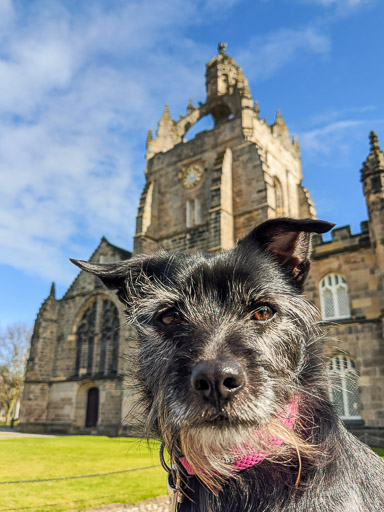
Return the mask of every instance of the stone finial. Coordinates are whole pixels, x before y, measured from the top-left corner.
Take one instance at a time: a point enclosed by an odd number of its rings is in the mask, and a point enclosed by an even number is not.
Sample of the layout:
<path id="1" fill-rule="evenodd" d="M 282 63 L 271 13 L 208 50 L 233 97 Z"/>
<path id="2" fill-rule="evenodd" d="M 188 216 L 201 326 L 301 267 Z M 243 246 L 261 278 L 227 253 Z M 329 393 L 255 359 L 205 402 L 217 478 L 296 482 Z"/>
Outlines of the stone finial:
<path id="1" fill-rule="evenodd" d="M 363 182 L 367 177 L 377 173 L 384 173 L 384 154 L 380 147 L 377 134 L 372 130 L 369 135 L 370 143 L 370 152 L 367 157 L 363 164 L 361 171 L 361 176 Z"/>
<path id="2" fill-rule="evenodd" d="M 281 115 L 281 114 L 280 110 L 277 110 L 276 114 L 276 118 L 274 123 L 271 127 L 272 132 L 279 140 L 287 146 L 285 147 L 289 147 L 291 146 L 291 142 L 287 125 L 286 124 Z"/>
<path id="3" fill-rule="evenodd" d="M 148 160 L 157 153 L 161 152 L 165 152 L 173 148 L 175 144 L 181 141 L 181 137 L 177 134 L 176 123 L 171 117 L 168 104 L 165 104 L 164 110 L 158 125 L 155 138 L 149 138 L 149 133 L 147 140 L 147 152 L 146 156 Z"/>
<path id="4" fill-rule="evenodd" d="M 218 54 L 224 56 L 227 47 L 227 43 L 223 42 L 219 42 L 218 47 Z"/>
<path id="5" fill-rule="evenodd" d="M 169 122 L 171 118 L 170 116 L 169 105 L 167 104 L 165 104 L 164 110 L 160 121 Z"/>
<path id="6" fill-rule="evenodd" d="M 50 293 L 42 303 L 37 316 L 37 319 L 41 319 L 46 314 L 55 310 L 57 303 L 55 295 L 55 284 L 53 281 L 50 288 Z"/>
<path id="7" fill-rule="evenodd" d="M 260 102 L 256 101 L 254 103 L 254 111 L 256 115 L 257 118 L 259 119 L 260 112 L 259 103 Z"/>
<path id="8" fill-rule="evenodd" d="M 157 136 L 157 137 L 164 138 L 169 137 L 173 130 L 173 124 L 171 118 L 168 104 L 165 104 L 164 110 L 158 125 Z"/>
<path id="9" fill-rule="evenodd" d="M 371 152 L 379 150 L 380 152 L 378 137 L 375 131 L 372 130 L 369 135 L 371 150 Z"/>
<path id="10" fill-rule="evenodd" d="M 148 147 L 148 143 L 153 140 L 152 131 L 152 129 L 148 129 L 146 142 L 147 144 Z"/>
<path id="11" fill-rule="evenodd" d="M 300 148 L 297 135 L 294 135 L 293 138 L 292 144 L 297 153 L 300 155 Z"/>
<path id="12" fill-rule="evenodd" d="M 194 108 L 193 103 L 191 97 L 188 102 L 187 109 L 187 113 L 188 115 L 192 113 L 195 109 L 195 106 Z"/>
<path id="13" fill-rule="evenodd" d="M 278 109 L 276 113 L 275 125 L 285 125 L 285 123 L 281 115 L 281 113 L 279 109 Z"/>

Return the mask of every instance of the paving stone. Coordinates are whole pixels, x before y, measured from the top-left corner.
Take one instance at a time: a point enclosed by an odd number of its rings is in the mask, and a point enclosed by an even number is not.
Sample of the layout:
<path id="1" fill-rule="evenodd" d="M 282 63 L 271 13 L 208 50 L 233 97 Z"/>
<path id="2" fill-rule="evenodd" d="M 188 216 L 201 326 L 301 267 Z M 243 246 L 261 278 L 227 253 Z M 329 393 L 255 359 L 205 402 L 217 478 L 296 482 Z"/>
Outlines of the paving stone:
<path id="1" fill-rule="evenodd" d="M 159 497 L 150 499 L 138 502 L 134 504 L 112 504 L 94 508 L 89 509 L 75 510 L 69 512 L 169 512 L 169 500 L 168 496 L 161 496 Z"/>

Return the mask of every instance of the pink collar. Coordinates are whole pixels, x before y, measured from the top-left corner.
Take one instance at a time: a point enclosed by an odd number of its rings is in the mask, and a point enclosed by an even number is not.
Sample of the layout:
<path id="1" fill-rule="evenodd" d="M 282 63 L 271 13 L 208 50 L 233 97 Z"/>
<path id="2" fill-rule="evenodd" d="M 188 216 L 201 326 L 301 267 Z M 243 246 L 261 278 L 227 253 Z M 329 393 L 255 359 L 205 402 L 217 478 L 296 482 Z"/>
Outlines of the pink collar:
<path id="1" fill-rule="evenodd" d="M 241 455 L 236 458 L 236 453 L 242 451 L 235 446 L 230 449 L 231 454 L 234 458 L 231 464 L 233 467 L 234 472 L 247 469 L 259 463 L 269 456 L 271 452 L 253 450 L 245 455 Z M 281 423 L 291 429 L 293 429 L 298 413 L 298 400 L 296 399 L 286 405 L 285 412 L 279 416 Z M 190 476 L 196 474 L 185 457 L 180 457 L 179 461 Z M 268 440 L 272 451 L 274 447 L 280 446 L 283 442 L 283 440 L 276 437 L 272 437 Z"/>

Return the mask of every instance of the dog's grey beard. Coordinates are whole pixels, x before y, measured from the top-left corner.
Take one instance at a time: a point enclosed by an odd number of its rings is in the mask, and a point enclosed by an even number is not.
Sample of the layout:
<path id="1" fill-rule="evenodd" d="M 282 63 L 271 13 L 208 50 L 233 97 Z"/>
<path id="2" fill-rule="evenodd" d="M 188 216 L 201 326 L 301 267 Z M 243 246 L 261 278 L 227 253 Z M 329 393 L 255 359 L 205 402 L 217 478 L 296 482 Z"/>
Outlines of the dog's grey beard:
<path id="1" fill-rule="evenodd" d="M 182 428 L 179 433 L 179 443 L 176 449 L 182 452 L 198 478 L 214 493 L 220 490 L 225 480 L 229 478 L 235 478 L 239 477 L 239 471 L 234 464 L 234 460 L 243 458 L 253 452 L 260 454 L 263 459 L 280 464 L 297 466 L 298 470 L 297 485 L 300 479 L 301 469 L 301 457 L 305 458 L 307 462 L 313 460 L 318 453 L 318 447 L 303 439 L 293 430 L 283 425 L 279 419 L 274 419 L 261 431 L 250 427 L 225 428 L 205 427 Z M 171 455 L 175 448 L 175 440 L 166 436 L 165 443 Z M 282 439 L 282 443 L 279 447 L 271 439 Z"/>
<path id="2" fill-rule="evenodd" d="M 236 446 L 236 458 L 241 458 L 251 451 L 255 451 L 256 447 L 252 437 L 252 431 L 248 428 L 241 428 L 237 429 L 225 428 L 219 429 L 212 427 L 203 427 L 180 430 L 180 441 L 182 452 L 198 477 L 211 489 L 217 486 L 217 480 L 223 480 L 230 477 L 236 477 L 236 472 L 234 469 L 233 463 L 235 456 L 233 450 Z"/>

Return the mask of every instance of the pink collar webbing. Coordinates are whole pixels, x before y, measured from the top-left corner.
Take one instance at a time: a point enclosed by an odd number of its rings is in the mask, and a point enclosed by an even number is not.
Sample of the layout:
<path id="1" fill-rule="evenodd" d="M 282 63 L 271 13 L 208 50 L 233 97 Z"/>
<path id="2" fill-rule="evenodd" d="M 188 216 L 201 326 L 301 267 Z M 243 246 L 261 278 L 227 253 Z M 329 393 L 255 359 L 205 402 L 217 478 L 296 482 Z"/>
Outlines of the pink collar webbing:
<path id="1" fill-rule="evenodd" d="M 232 461 L 231 463 L 234 472 L 245 470 L 259 463 L 268 457 L 274 448 L 280 446 L 283 442 L 283 440 L 277 437 L 272 437 L 268 439 L 268 443 L 271 449 L 270 451 L 255 450 L 254 448 L 244 456 L 244 449 L 240 449 L 235 446 L 230 448 L 230 453 Z M 297 399 L 286 405 L 285 412 L 279 415 L 279 419 L 281 423 L 290 429 L 293 429 L 298 413 L 298 404 Z M 179 460 L 182 465 L 189 475 L 194 475 L 195 472 L 185 457 L 180 457 Z M 240 454 L 236 457 L 236 453 Z"/>

